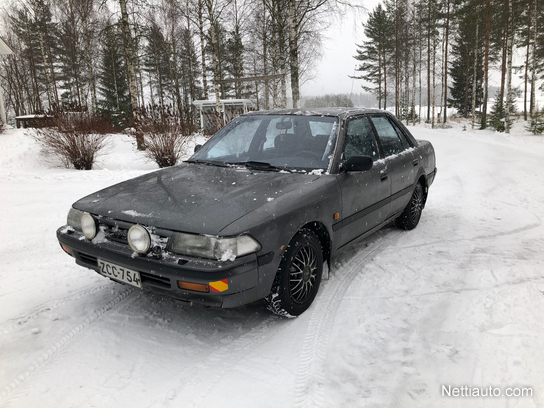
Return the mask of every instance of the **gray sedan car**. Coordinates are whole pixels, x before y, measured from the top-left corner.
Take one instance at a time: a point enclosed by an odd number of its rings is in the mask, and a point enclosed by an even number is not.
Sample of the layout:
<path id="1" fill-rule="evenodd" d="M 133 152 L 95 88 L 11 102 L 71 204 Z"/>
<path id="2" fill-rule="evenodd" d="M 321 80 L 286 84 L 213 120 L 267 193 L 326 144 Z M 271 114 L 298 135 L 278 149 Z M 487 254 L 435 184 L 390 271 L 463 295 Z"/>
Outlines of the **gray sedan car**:
<path id="1" fill-rule="evenodd" d="M 174 296 L 183 300 L 228 309 L 264 298 L 271 311 L 284 316 L 298 316 L 313 303 L 321 282 L 323 267 L 339 249 L 354 240 L 372 233 L 393 220 L 401 228 L 409 230 L 417 226 L 436 172 L 434 149 L 429 142 L 415 139 L 395 117 L 384 110 L 331 109 L 311 110 L 256 111 L 239 117 L 218 132 L 188 160 L 176 166 L 158 171 L 109 187 L 75 202 L 69 212 L 66 225 L 58 229 L 57 237 L 62 247 L 77 263 L 119 283 Z"/>

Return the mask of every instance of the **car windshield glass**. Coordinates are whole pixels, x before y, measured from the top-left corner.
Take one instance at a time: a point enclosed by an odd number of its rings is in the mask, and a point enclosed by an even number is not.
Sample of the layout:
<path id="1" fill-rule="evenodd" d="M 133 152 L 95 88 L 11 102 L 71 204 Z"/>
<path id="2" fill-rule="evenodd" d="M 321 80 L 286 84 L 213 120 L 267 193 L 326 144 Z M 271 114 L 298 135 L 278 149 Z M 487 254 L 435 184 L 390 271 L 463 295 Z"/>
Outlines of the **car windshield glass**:
<path id="1" fill-rule="evenodd" d="M 293 169 L 327 169 L 332 155 L 336 140 L 338 118 L 333 117 L 293 115 L 253 115 L 242 116 L 232 121 L 207 142 L 202 148 L 191 157 L 188 161 L 208 161 L 235 164 L 253 163 L 257 162 L 262 164 L 251 167 L 265 170 L 271 170 L 280 168 Z"/>

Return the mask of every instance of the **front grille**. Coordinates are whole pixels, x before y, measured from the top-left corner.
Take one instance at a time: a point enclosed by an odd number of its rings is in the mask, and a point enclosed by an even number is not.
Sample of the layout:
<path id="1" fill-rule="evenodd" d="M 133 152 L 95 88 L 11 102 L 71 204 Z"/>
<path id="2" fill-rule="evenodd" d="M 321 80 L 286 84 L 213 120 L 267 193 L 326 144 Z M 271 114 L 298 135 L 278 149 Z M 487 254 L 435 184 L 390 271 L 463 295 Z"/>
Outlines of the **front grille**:
<path id="1" fill-rule="evenodd" d="M 98 266 L 97 259 L 97 258 L 86 254 L 80 253 L 79 252 L 79 257 L 81 261 L 87 264 L 94 266 Z"/>
<path id="2" fill-rule="evenodd" d="M 108 240 L 128 245 L 127 235 L 129 230 L 127 229 L 120 228 L 116 226 L 110 226 L 102 224 L 105 236 Z"/>
<path id="3" fill-rule="evenodd" d="M 170 279 L 168 278 L 142 272 L 140 272 L 141 279 L 143 283 L 151 284 L 151 285 L 167 289 L 170 289 L 171 287 Z"/>

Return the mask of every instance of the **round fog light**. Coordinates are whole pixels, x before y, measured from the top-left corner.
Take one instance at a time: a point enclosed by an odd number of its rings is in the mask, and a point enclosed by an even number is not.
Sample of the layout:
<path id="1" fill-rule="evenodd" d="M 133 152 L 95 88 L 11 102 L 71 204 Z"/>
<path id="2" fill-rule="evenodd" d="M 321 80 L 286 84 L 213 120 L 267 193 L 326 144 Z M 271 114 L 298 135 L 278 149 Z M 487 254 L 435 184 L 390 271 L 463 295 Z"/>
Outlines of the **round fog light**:
<path id="1" fill-rule="evenodd" d="M 151 242 L 150 236 L 147 230 L 143 227 L 139 225 L 134 225 L 129 229 L 127 237 L 130 246 L 135 252 L 140 254 L 144 254 L 148 252 L 150 248 Z"/>
<path id="2" fill-rule="evenodd" d="M 90 240 L 94 239 L 97 234 L 97 224 L 95 219 L 88 213 L 84 213 L 81 218 L 81 225 L 82 231 L 85 237 Z"/>

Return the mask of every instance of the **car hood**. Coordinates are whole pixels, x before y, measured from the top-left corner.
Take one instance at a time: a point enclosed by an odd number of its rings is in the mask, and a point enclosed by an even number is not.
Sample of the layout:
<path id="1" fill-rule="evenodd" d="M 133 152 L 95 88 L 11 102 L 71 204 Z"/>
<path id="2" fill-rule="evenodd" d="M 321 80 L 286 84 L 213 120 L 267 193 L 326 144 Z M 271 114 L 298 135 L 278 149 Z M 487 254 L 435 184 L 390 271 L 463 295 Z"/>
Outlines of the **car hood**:
<path id="1" fill-rule="evenodd" d="M 165 229 L 195 233 L 217 235 L 228 225 L 247 214 L 283 195 L 314 181 L 320 175 L 266 171 L 256 171 L 234 167 L 220 167 L 191 163 L 183 163 L 177 166 L 155 172 L 123 182 L 92 194 L 74 203 L 73 208 L 119 220 L 147 225 Z"/>

